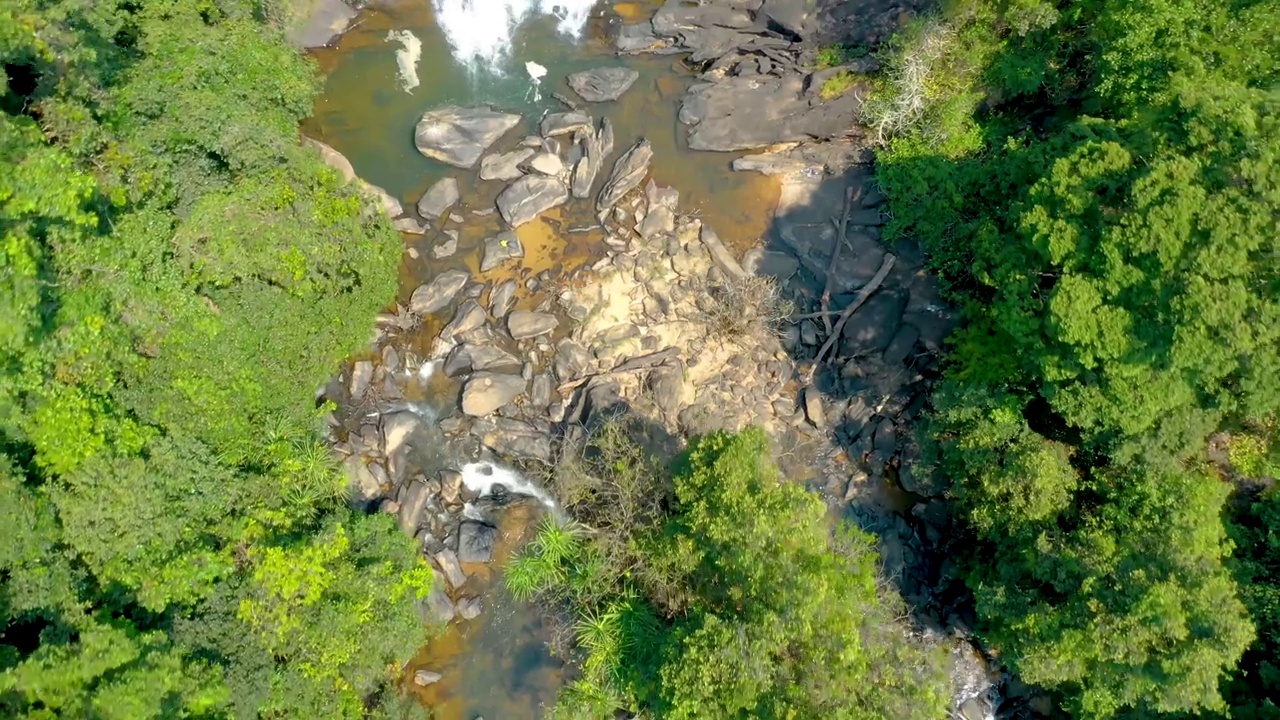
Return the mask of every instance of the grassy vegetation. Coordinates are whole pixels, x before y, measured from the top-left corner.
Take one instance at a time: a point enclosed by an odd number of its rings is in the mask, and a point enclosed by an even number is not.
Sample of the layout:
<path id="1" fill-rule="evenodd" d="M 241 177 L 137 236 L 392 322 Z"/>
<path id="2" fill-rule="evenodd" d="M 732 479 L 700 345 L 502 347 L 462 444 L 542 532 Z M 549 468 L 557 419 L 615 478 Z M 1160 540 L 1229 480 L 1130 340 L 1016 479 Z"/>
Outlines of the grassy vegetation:
<path id="1" fill-rule="evenodd" d="M 698 438 L 671 469 L 662 466 L 632 440 L 626 422 L 615 422 L 596 431 L 580 455 L 569 457 L 552 475 L 569 512 L 563 522 L 548 521 L 507 570 L 512 591 L 566 611 L 582 675 L 560 698 L 555 718 L 600 718 L 622 709 L 648 717 L 697 719 L 744 718 L 944 718 L 946 695 L 940 657 L 910 640 L 897 620 L 900 602 L 879 585 L 872 539 L 850 528 L 831 529 L 820 500 L 798 486 L 780 481 L 770 464 L 764 435 L 758 430 Z"/>
<path id="2" fill-rule="evenodd" d="M 858 81 L 858 76 L 849 71 L 840 71 L 840 72 L 824 81 L 819 92 L 821 98 L 825 100 L 831 100 L 840 97 L 854 87 Z"/>

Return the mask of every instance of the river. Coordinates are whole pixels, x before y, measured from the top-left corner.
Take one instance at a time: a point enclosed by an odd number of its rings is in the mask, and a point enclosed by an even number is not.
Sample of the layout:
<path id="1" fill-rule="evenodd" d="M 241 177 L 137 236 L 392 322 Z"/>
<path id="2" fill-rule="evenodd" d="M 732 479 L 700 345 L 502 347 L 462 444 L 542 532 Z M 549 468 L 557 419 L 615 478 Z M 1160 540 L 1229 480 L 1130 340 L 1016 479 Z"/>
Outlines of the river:
<path id="1" fill-rule="evenodd" d="M 482 282 L 514 275 L 510 268 L 479 273 L 479 243 L 500 229 L 498 215 L 482 216 L 505 183 L 480 181 L 474 171 L 461 171 L 423 157 L 413 145 L 413 128 L 424 111 L 446 105 L 485 106 L 524 114 L 526 131 L 533 133 L 542 114 L 566 109 L 552 93 L 575 98 L 564 79 L 568 73 L 597 67 L 623 65 L 639 72 L 639 80 L 617 102 L 581 104 L 585 112 L 612 119 L 619 148 L 644 137 L 653 144 L 652 178 L 681 192 L 681 205 L 715 228 L 728 245 L 740 251 L 761 243 L 779 196 L 775 181 L 758 174 L 731 171 L 732 154 L 690 152 L 677 116 L 681 99 L 694 77 L 676 56 L 617 57 L 612 49 L 611 31 L 618 23 L 646 18 L 656 6 L 637 3 L 595 4 L 569 0 L 556 17 L 516 0 L 396 0 L 361 12 L 348 31 L 330 47 L 311 50 L 324 75 L 324 89 L 302 131 L 331 145 L 349 159 L 360 177 L 384 188 L 410 208 L 428 187 L 450 174 L 458 180 L 463 200 L 453 211 L 470 215 L 461 226 L 457 254 L 437 260 L 429 250 L 439 236 L 404 235 L 407 251 L 401 271 L 402 297 L 448 268 L 464 268 Z M 406 674 L 406 688 L 441 720 L 542 717 L 566 678 L 566 664 L 549 652 L 549 628 L 536 610 L 507 596 L 498 573 L 470 567 L 469 591 L 482 591 L 485 612 L 474 620 L 457 620 L 416 655 Z M 596 224 L 590 201 L 572 201 L 517 230 L 526 254 L 513 273 L 521 279 L 548 269 L 566 271 L 595 261 L 604 251 L 600 232 L 568 232 Z M 495 565 L 520 541 L 534 517 L 526 513 L 506 514 Z M 447 415 L 457 390 L 435 377 L 413 399 Z M 426 350 L 439 327 L 428 321 L 406 345 Z M 420 688 L 411 680 L 418 669 L 442 674 L 439 682 Z M 547 75 L 535 89 L 524 65 L 531 61 L 547 68 Z M 512 131 L 493 150 L 507 150 L 521 135 Z M 505 17 L 524 18 L 512 27 Z"/>

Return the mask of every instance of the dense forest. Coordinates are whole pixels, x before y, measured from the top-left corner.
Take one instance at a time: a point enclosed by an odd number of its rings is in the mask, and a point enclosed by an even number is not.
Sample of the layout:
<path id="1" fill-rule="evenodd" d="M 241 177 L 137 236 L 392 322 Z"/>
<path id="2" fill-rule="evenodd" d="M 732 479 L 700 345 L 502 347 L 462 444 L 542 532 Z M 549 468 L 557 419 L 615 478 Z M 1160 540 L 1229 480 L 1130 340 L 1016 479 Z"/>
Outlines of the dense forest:
<path id="1" fill-rule="evenodd" d="M 984 639 L 1024 681 L 1052 690 L 1074 717 L 1200 713 L 1252 719 L 1280 717 L 1280 495 L 1273 485 L 1280 461 L 1280 107 L 1280 4 L 1271 0 L 955 0 L 937 14 L 919 19 L 895 38 L 866 119 L 888 145 L 880 157 L 879 179 L 891 200 L 896 233 L 923 241 L 953 300 L 963 306 L 968 325 L 953 338 L 945 384 L 935 393 L 929 429 L 937 471 L 953 481 L 951 497 L 966 526 L 963 555 Z"/>
<path id="2" fill-rule="evenodd" d="M 314 69 L 280 37 L 277 10 L 251 0 L 7 0 L 0 11 L 0 489 L 0 711 L 5 718 L 365 717 L 382 713 L 398 668 L 425 636 L 413 601 L 430 587 L 430 570 L 388 517 L 349 514 L 341 497 L 345 480 L 330 462 L 315 394 L 345 358 L 368 343 L 372 316 L 394 297 L 400 242 L 390 223 L 299 144 L 298 122 L 309 114 L 318 84 Z"/>
<path id="3" fill-rule="evenodd" d="M 283 8 L 270 0 L 6 0 L 0 12 L 0 716 L 18 718 L 398 718 L 414 712 L 395 693 L 400 667 L 428 631 L 414 605 L 431 588 L 431 571 L 389 516 L 348 511 L 315 393 L 369 339 L 372 316 L 394 298 L 401 243 L 386 217 L 298 142 L 319 83 L 312 65 L 282 41 Z M 955 336 L 923 435 L 962 528 L 952 545 L 972 591 L 980 638 L 1021 680 L 1046 690 L 1070 717 L 1280 719 L 1280 259 L 1280 0 L 946 0 L 875 51 L 881 70 L 862 119 L 882 145 L 877 172 L 893 213 L 889 232 L 918 240 L 967 323 Z M 872 539 L 847 527 L 831 534 L 819 499 L 778 478 L 760 432 L 698 438 L 672 468 L 653 461 L 613 426 L 559 464 L 551 481 L 577 525 L 547 523 L 508 571 L 512 591 L 570 610 L 583 668 L 556 712 L 591 719 L 625 708 L 665 718 L 926 718 L 946 715 L 944 661 L 897 631 L 904 609 L 880 580 Z"/>

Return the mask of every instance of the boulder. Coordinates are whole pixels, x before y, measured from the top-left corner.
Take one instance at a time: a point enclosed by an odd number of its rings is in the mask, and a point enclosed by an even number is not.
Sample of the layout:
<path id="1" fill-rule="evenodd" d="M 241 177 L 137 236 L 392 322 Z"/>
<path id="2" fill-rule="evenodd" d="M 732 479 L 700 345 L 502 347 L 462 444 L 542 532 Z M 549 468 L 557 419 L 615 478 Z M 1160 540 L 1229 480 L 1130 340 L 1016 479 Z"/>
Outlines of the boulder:
<path id="1" fill-rule="evenodd" d="M 480 599 L 475 597 L 466 597 L 459 599 L 456 605 L 456 616 L 464 620 L 472 620 L 480 616 L 483 610 L 483 607 Z M 485 720 L 482 716 L 477 715 L 473 720 Z"/>
<path id="2" fill-rule="evenodd" d="M 770 176 L 780 176 L 807 173 L 820 177 L 840 174 L 854 165 L 871 164 L 874 160 L 874 152 L 865 141 L 839 139 L 826 142 L 804 142 L 797 146 L 765 153 L 742 156 L 733 161 L 732 168 L 736 171 L 754 171 Z"/>
<path id="3" fill-rule="evenodd" d="M 749 3 L 723 3 L 691 4 L 677 0 L 671 0 L 658 9 L 652 20 L 652 29 L 656 35 L 666 37 L 676 37 L 681 35 L 682 31 L 699 28 L 703 29 L 717 27 L 737 29 L 751 28 L 755 23 L 754 13 L 747 7 L 741 7 Z"/>
<path id="4" fill-rule="evenodd" d="M 660 234 L 671 234 L 675 228 L 675 215 L 671 208 L 662 205 L 652 206 L 637 230 L 643 238 L 648 239 Z"/>
<path id="5" fill-rule="evenodd" d="M 412 412 L 396 412 L 383 415 L 381 419 L 383 439 L 383 454 L 388 457 L 392 456 L 405 445 L 412 434 L 420 425 L 420 418 Z"/>
<path id="6" fill-rule="evenodd" d="M 552 332 L 559 324 L 555 316 L 544 313 L 521 310 L 511 311 L 508 320 L 508 329 L 513 339 L 520 340 Z"/>
<path id="7" fill-rule="evenodd" d="M 430 497 L 426 484 L 417 480 L 409 482 L 398 512 L 398 522 L 401 530 L 411 537 L 415 535 L 419 526 L 423 511 Z"/>
<path id="8" fill-rule="evenodd" d="M 397 231 L 408 234 L 421 235 L 426 233 L 429 228 L 425 223 L 415 218 L 409 217 L 404 217 L 392 221 L 393 226 Z"/>
<path id="9" fill-rule="evenodd" d="M 756 16 L 765 20 L 773 27 L 782 29 L 798 40 L 807 38 L 815 31 L 817 24 L 818 6 L 803 0 L 764 0 Z"/>
<path id="10" fill-rule="evenodd" d="M 636 25 L 624 25 L 618 29 L 615 41 L 615 47 L 620 54 L 637 54 L 641 53 L 672 54 L 684 51 L 664 38 L 656 36 L 651 22 L 647 21 Z"/>
<path id="11" fill-rule="evenodd" d="M 550 375 L 546 373 L 542 373 L 534 376 L 531 387 L 531 403 L 535 408 L 544 409 L 550 405 L 552 390 L 552 384 Z"/>
<path id="12" fill-rule="evenodd" d="M 608 180 L 600 192 L 597 204 L 597 210 L 604 210 L 612 207 L 629 192 L 640 186 L 648 173 L 653 154 L 652 148 L 647 139 L 641 139 L 618 159 Z"/>
<path id="13" fill-rule="evenodd" d="M 440 673 L 426 670 L 417 670 L 414 675 L 414 684 L 425 687 L 436 683 L 444 678 Z"/>
<path id="14" fill-rule="evenodd" d="M 458 231 L 450 230 L 443 231 L 445 239 L 433 246 L 431 251 L 432 255 L 435 259 L 443 259 L 451 257 L 456 253 L 458 245 Z"/>
<path id="15" fill-rule="evenodd" d="M 442 585 L 437 583 L 423 603 L 425 611 L 435 620 L 442 623 L 447 622 L 453 618 L 455 609 L 454 604 L 449 598 Z"/>
<path id="16" fill-rule="evenodd" d="M 533 171 L 545 175 L 555 177 L 560 175 L 564 169 L 564 164 L 559 156 L 550 152 L 543 152 L 534 156 L 527 161 L 527 167 Z"/>
<path id="17" fill-rule="evenodd" d="M 513 355 L 497 347 L 490 345 L 475 345 L 463 343 L 452 350 L 446 360 L 443 369 L 447 377 L 458 377 L 478 371 L 489 370 L 514 369 L 520 367 L 520 361 Z"/>
<path id="18" fill-rule="evenodd" d="M 561 383 L 565 383 L 583 376 L 591 366 L 591 356 L 588 350 L 576 341 L 566 339 L 557 344 L 553 367 L 555 374 Z"/>
<path id="19" fill-rule="evenodd" d="M 522 118 L 518 115 L 493 111 L 488 107 L 466 108 L 447 106 L 424 114 L 416 126 L 415 135 L 415 146 L 425 156 L 461 168 L 472 168 L 487 149 L 503 135 L 517 125 Z"/>
<path id="20" fill-rule="evenodd" d="M 432 281 L 417 288 L 410 298 L 409 307 L 411 311 L 419 315 L 424 315 L 434 313 L 448 305 L 458 294 L 466 284 L 470 277 L 467 272 L 457 269 L 444 271 Z"/>
<path id="21" fill-rule="evenodd" d="M 821 429 L 825 427 L 826 422 L 821 393 L 814 386 L 807 386 L 803 392 L 803 406 L 807 420 L 816 428 Z"/>
<path id="22" fill-rule="evenodd" d="M 465 521 L 459 525 L 458 551 L 457 555 L 460 562 L 465 563 L 485 563 L 491 560 L 497 532 L 495 527 L 477 521 Z"/>
<path id="23" fill-rule="evenodd" d="M 611 121 L 608 117 L 604 117 L 601 121 L 599 129 L 595 135 L 599 144 L 601 159 L 608 157 L 613 152 L 615 141 L 615 132 Z"/>
<path id="24" fill-rule="evenodd" d="M 484 445 L 502 456 L 515 459 L 534 459 L 544 462 L 550 462 L 552 454 L 551 437 L 528 423 L 508 418 L 498 417 L 492 427 L 481 434 L 481 440 Z"/>
<path id="25" fill-rule="evenodd" d="M 842 334 L 842 352 L 844 356 L 851 357 L 875 355 L 885 351 L 898 330 L 906 300 L 902 294 L 882 291 L 874 295 L 846 321 Z"/>
<path id="26" fill-rule="evenodd" d="M 582 113 L 574 112 L 566 112 L 562 113 L 552 113 L 543 118 L 540 126 L 541 134 L 545 137 L 551 137 L 583 131 L 588 132 L 592 131 L 592 121 L 590 117 Z"/>
<path id="27" fill-rule="evenodd" d="M 479 175 L 482 180 L 514 180 L 524 174 L 519 166 L 535 154 L 535 150 L 528 148 L 521 148 L 508 153 L 487 155 L 482 158 Z"/>
<path id="28" fill-rule="evenodd" d="M 632 86 L 639 76 L 637 71 L 623 67 L 603 67 L 575 73 L 568 75 L 568 83 L 575 93 L 587 102 L 600 102 L 616 100 Z"/>
<path id="29" fill-rule="evenodd" d="M 485 371 L 475 373 L 467 382 L 462 391 L 461 408 L 466 415 L 476 417 L 488 415 L 507 405 L 526 390 L 526 380 L 519 375 L 502 374 Z"/>
<path id="30" fill-rule="evenodd" d="M 911 355 L 920 336 L 919 330 L 910 324 L 902 324 L 884 352 L 883 357 L 885 363 L 892 367 L 900 365 Z"/>
<path id="31" fill-rule="evenodd" d="M 669 420 L 677 417 L 684 392 L 684 374 L 680 368 L 666 367 L 659 367 L 651 371 L 647 380 L 648 388 L 652 393 L 655 401 L 660 409 Z"/>
<path id="32" fill-rule="evenodd" d="M 788 253 L 769 250 L 763 250 L 752 256 L 752 262 L 748 263 L 744 261 L 746 271 L 755 275 L 771 277 L 780 282 L 785 282 L 795 275 L 799 268 L 800 262 L 796 257 Z"/>
<path id="33" fill-rule="evenodd" d="M 597 164 L 593 162 L 592 157 L 588 154 L 580 158 L 575 165 L 571 177 L 571 193 L 574 198 L 583 199 L 589 197 L 598 169 Z"/>
<path id="34" fill-rule="evenodd" d="M 319 0 L 303 7 L 309 9 L 290 26 L 286 36 L 291 44 L 304 49 L 326 46 L 343 33 L 359 12 L 344 0 Z"/>
<path id="35" fill-rule="evenodd" d="M 645 192 L 648 202 L 650 210 L 659 207 L 665 207 L 673 211 L 678 210 L 679 191 L 672 187 L 666 187 L 658 186 L 651 178 L 645 187 Z"/>
<path id="36" fill-rule="evenodd" d="M 509 260 L 521 258 L 524 256 L 524 250 L 516 234 L 508 229 L 484 240 L 483 245 L 483 254 L 480 268 L 480 272 L 487 272 L 494 269 Z"/>
<path id="37" fill-rule="evenodd" d="M 499 194 L 496 201 L 497 207 L 503 218 L 511 227 L 518 227 L 536 218 L 541 213 L 565 203 L 569 198 L 569 192 L 564 182 L 557 178 L 538 175 L 528 175 L 520 178 L 510 185 Z"/>
<path id="38" fill-rule="evenodd" d="M 491 291 L 489 302 L 489 312 L 492 317 L 499 319 L 505 316 L 510 309 L 514 301 L 515 292 L 517 288 L 515 281 L 510 279 L 501 283 Z"/>
<path id="39" fill-rule="evenodd" d="M 358 361 L 352 365 L 352 369 L 348 391 L 350 399 L 355 402 L 361 401 L 364 397 L 368 389 L 372 379 L 373 369 L 373 365 L 371 361 L 363 360 L 365 361 Z"/>
<path id="40" fill-rule="evenodd" d="M 452 177 L 447 177 L 434 184 L 418 201 L 417 208 L 420 215 L 425 218 L 434 219 L 441 217 L 455 204 L 460 200 L 460 194 L 456 179 Z"/>
<path id="41" fill-rule="evenodd" d="M 725 275 L 739 280 L 744 279 L 747 275 L 727 247 L 723 245 L 718 236 L 710 226 L 705 224 L 701 226 L 700 239 L 715 264 Z"/>
<path id="42" fill-rule="evenodd" d="M 462 587 L 466 580 L 466 576 L 462 570 L 457 554 L 451 550 L 446 548 L 434 554 L 433 559 L 450 588 L 455 589 Z"/>
<path id="43" fill-rule="evenodd" d="M 468 299 L 463 301 L 457 309 L 451 321 L 440 331 L 439 336 L 442 340 L 449 340 L 457 336 L 483 326 L 487 318 L 486 313 L 474 299 Z"/>

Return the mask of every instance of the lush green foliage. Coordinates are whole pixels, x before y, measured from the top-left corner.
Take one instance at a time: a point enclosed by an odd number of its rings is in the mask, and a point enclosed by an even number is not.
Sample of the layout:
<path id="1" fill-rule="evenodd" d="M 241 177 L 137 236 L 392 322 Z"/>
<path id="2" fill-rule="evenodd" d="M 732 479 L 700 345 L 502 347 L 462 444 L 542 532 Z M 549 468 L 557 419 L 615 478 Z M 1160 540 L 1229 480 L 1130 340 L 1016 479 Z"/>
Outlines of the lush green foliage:
<path id="1" fill-rule="evenodd" d="M 965 0 L 914 26 L 898 40 L 870 119 L 887 133 L 879 176 L 893 206 L 892 230 L 922 240 L 952 297 L 965 307 L 968 325 L 956 335 L 946 388 L 937 395 L 932 426 L 940 471 L 954 480 L 953 495 L 976 542 L 968 576 L 988 638 L 1025 680 L 1059 691 L 1067 707 L 1082 718 L 1121 713 L 1226 711 L 1220 688 L 1260 628 L 1255 653 L 1268 649 L 1277 607 L 1250 588 L 1242 599 L 1226 562 L 1233 546 L 1220 516 L 1232 488 L 1206 454 L 1208 436 L 1222 427 L 1272 426 L 1280 405 L 1280 119 L 1280 3 L 1203 0 Z M 1270 516 L 1258 509 L 1234 544 L 1252 569 L 1237 577 L 1275 577 L 1276 548 L 1249 538 Z M 1270 691 L 1254 677 L 1252 696 L 1236 681 L 1229 697 L 1235 717 L 1254 717 Z"/>
<path id="2" fill-rule="evenodd" d="M 566 604 L 578 620 L 573 633 L 583 657 L 583 678 L 569 689 L 557 711 L 564 717 L 604 717 L 618 706 L 671 719 L 754 718 L 942 718 L 946 699 L 937 658 L 908 641 L 894 618 L 894 604 L 877 586 L 876 555 L 868 537 L 847 527 L 833 536 L 820 500 L 796 485 L 781 482 L 768 462 L 768 446 L 759 430 L 698 438 L 676 465 L 669 486 L 664 473 L 613 426 L 596 435 L 585 463 L 560 471 L 579 492 L 571 509 L 577 516 L 604 521 L 594 526 L 549 522 L 509 569 L 509 583 L 516 592 Z M 661 496 L 667 489 L 666 512 L 633 512 L 636 502 Z"/>
<path id="3" fill-rule="evenodd" d="M 298 144 L 297 123 L 308 113 L 316 84 L 313 70 L 258 18 L 267 8 L 243 0 L 110 2 L 12 0 L 0 9 L 0 429 L 0 618 L 0 715 L 16 717 L 363 717 L 387 690 L 397 666 L 423 637 L 413 602 L 429 587 L 430 571 L 387 518 L 351 515 L 342 506 L 342 479 L 321 444 L 315 394 L 346 355 L 367 341 L 370 318 L 394 293 L 399 241 L 387 222 Z"/>

